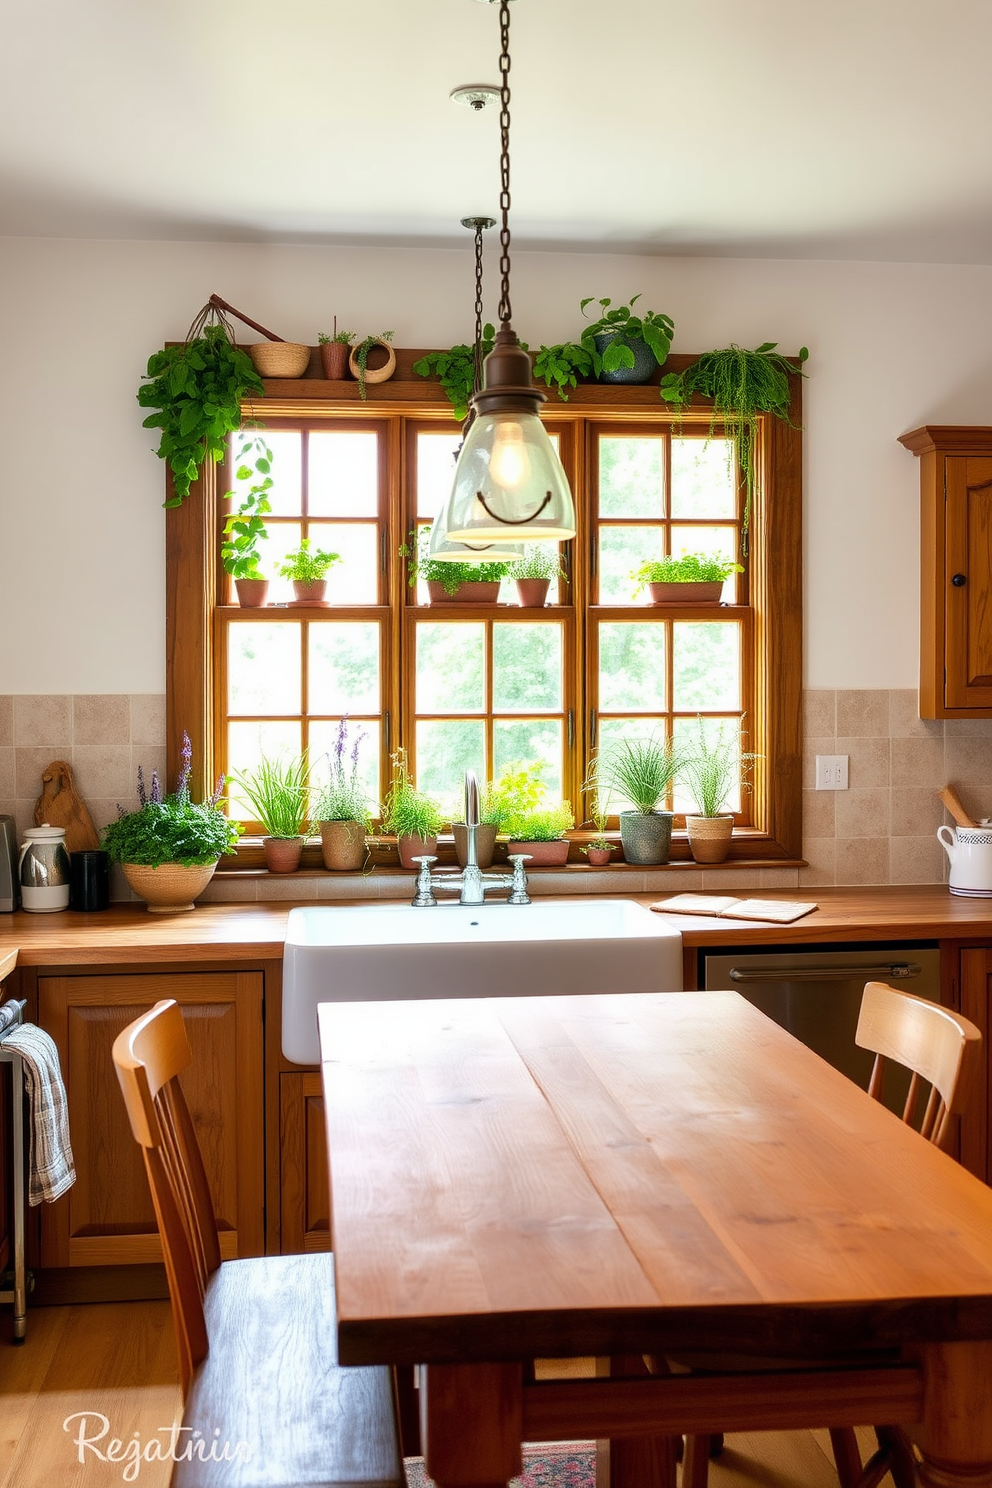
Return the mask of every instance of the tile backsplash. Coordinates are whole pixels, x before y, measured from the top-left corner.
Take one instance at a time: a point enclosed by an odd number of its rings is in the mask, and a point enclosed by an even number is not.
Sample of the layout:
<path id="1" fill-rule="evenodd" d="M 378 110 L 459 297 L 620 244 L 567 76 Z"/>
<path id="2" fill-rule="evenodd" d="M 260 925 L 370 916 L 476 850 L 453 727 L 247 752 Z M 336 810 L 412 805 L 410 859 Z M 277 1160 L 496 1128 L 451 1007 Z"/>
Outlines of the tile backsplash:
<path id="1" fill-rule="evenodd" d="M 836 689 L 804 692 L 804 854 L 810 866 L 800 870 L 713 870 L 701 875 L 707 888 L 790 887 L 795 885 L 932 883 L 947 881 L 947 859 L 934 834 L 946 815 L 935 793 L 942 785 L 953 782 L 973 817 L 992 816 L 992 720 L 920 720 L 915 690 Z M 0 695 L 0 812 L 14 815 L 19 832 L 32 823 L 43 770 L 56 758 L 72 764 L 77 788 L 98 828 L 116 817 L 117 804 L 134 805 L 137 766 L 165 773 L 165 700 L 163 695 L 97 695 Z M 817 754 L 849 755 L 849 790 L 832 792 L 814 790 L 814 759 Z M 203 898 L 268 897 L 270 890 L 290 888 L 262 878 L 236 885 L 223 878 L 210 887 Z M 327 880 L 292 880 L 294 897 L 320 897 Z M 697 886 L 672 882 L 675 875 L 646 875 L 645 889 Z M 582 892 L 593 890 L 586 877 Z"/>

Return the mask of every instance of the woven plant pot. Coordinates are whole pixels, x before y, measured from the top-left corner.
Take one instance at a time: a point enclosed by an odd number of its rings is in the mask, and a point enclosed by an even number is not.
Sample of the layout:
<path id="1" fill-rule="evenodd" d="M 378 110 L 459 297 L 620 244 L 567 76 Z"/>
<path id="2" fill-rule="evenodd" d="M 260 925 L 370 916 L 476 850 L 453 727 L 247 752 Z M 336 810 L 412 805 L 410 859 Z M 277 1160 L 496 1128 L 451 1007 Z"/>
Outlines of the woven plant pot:
<path id="1" fill-rule="evenodd" d="M 265 579 L 236 579 L 235 584 L 239 605 L 243 607 L 263 607 L 267 602 L 269 581 Z"/>
<path id="2" fill-rule="evenodd" d="M 365 831 L 363 823 L 349 820 L 332 820 L 319 823 L 324 868 L 333 871 L 355 871 L 363 869 L 365 856 Z"/>
<path id="3" fill-rule="evenodd" d="M 530 840 L 510 841 L 507 850 L 508 856 L 523 854 L 529 855 L 531 861 L 528 867 L 539 866 L 561 866 L 567 863 L 570 845 L 569 839 L 548 840 Z"/>
<path id="4" fill-rule="evenodd" d="M 195 898 L 203 891 L 213 875 L 217 860 L 206 864 L 185 866 L 177 863 L 167 863 L 156 866 L 125 863 L 121 865 L 125 878 L 134 892 L 145 901 L 149 913 L 172 914 L 193 910 Z"/>
<path id="5" fill-rule="evenodd" d="M 690 849 L 694 860 L 701 863 L 716 863 L 726 860 L 730 847 L 733 827 L 733 814 L 710 817 L 687 815 L 685 819 Z"/>
<path id="6" fill-rule="evenodd" d="M 647 813 L 632 810 L 619 812 L 621 841 L 626 862 L 644 865 L 656 865 L 668 863 L 669 857 L 673 813 L 660 811 Z"/>
<path id="7" fill-rule="evenodd" d="M 387 355 L 385 363 L 381 366 L 373 367 L 367 365 L 364 375 L 364 383 L 369 384 L 378 384 L 390 379 L 394 374 L 396 366 L 396 355 L 394 350 L 388 342 L 377 338 L 374 345 L 380 347 L 386 351 Z M 348 366 L 352 376 L 361 381 L 362 375 L 357 359 L 357 347 L 351 350 L 348 361 Z M 371 355 L 374 349 L 370 348 Z"/>
<path id="8" fill-rule="evenodd" d="M 299 867 L 305 839 L 301 836 L 290 837 L 264 836 L 263 843 L 266 865 L 270 873 L 290 873 L 296 871 Z"/>
<path id="9" fill-rule="evenodd" d="M 493 824 L 481 824 L 476 829 L 476 851 L 478 867 L 485 869 L 491 865 L 493 857 L 497 832 L 497 827 Z M 464 823 L 451 823 L 457 859 L 460 866 L 464 868 L 467 860 L 468 829 Z"/>
<path id="10" fill-rule="evenodd" d="M 338 381 L 345 380 L 348 376 L 348 365 L 350 349 L 349 344 L 345 342 L 329 342 L 320 344 L 320 351 L 323 374 L 326 380 Z"/>
<path id="11" fill-rule="evenodd" d="M 435 856 L 437 847 L 437 837 L 423 838 L 412 836 L 401 836 L 396 839 L 400 866 L 406 869 L 417 871 L 420 866 L 413 859 L 420 856 Z"/>
<path id="12" fill-rule="evenodd" d="M 310 358 L 310 347 L 299 343 L 265 341 L 250 345 L 247 349 L 257 372 L 264 378 L 300 378 L 306 373 Z"/>
<path id="13" fill-rule="evenodd" d="M 499 581 L 462 582 L 454 594 L 449 595 L 440 581 L 430 580 L 426 582 L 431 606 L 467 604 L 497 604 L 500 585 Z"/>
<path id="14" fill-rule="evenodd" d="M 669 582 L 651 583 L 647 585 L 651 604 L 662 604 L 719 603 L 723 587 L 723 581 L 705 582 L 695 582 Z"/>

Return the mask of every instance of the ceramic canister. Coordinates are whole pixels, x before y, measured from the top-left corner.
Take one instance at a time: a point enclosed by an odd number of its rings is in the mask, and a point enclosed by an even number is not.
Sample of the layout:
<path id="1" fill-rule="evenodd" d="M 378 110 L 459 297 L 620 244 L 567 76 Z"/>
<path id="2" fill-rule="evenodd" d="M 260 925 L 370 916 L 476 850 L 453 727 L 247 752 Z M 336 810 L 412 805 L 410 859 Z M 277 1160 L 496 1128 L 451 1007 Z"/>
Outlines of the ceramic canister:
<path id="1" fill-rule="evenodd" d="M 69 901 L 71 866 L 65 843 L 65 829 L 44 824 L 25 831 L 19 858 L 19 875 L 23 909 L 35 912 L 52 912 L 67 909 Z"/>
<path id="2" fill-rule="evenodd" d="M 937 835 L 950 861 L 949 889 L 952 894 L 970 897 L 992 897 L 992 828 L 982 826 L 973 828 L 960 827 L 954 828 L 944 825 L 937 830 Z"/>

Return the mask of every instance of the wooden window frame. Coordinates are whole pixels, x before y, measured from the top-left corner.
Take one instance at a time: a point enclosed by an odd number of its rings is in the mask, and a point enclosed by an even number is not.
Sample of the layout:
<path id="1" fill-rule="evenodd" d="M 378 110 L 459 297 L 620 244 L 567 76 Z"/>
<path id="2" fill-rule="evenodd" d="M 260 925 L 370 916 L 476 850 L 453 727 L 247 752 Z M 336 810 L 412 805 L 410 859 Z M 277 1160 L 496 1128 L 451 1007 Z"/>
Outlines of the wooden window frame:
<path id="1" fill-rule="evenodd" d="M 748 746 L 759 755 L 754 771 L 753 826 L 735 833 L 728 862 L 778 865 L 802 863 L 802 380 L 793 376 L 790 421 L 763 417 L 757 447 L 759 490 L 753 505 L 746 591 L 741 594 L 753 613 L 753 715 L 748 718 Z M 210 792 L 209 771 L 214 758 L 217 720 L 213 688 L 220 567 L 217 546 L 218 466 L 208 462 L 183 504 L 166 512 L 167 745 L 169 780 L 176 778 L 184 728 L 194 742 L 193 790 Z M 413 377 L 410 365 L 424 352 L 400 349 L 396 378 L 375 388 L 373 397 L 362 404 L 355 384 L 329 384 L 317 378 L 267 380 L 264 406 L 246 410 L 246 417 L 268 416 L 271 420 L 346 416 L 358 423 L 400 413 L 422 425 L 451 419 L 450 408 L 438 384 Z M 563 459 L 578 483 L 584 483 L 589 452 L 574 431 L 580 420 L 592 417 L 634 431 L 657 415 L 671 419 L 655 385 L 625 387 L 588 384 L 572 391 L 567 405 L 551 395 L 544 411 L 561 435 Z M 387 541 L 397 547 L 405 535 L 396 530 L 409 451 L 402 447 L 403 427 L 395 417 L 390 425 Z M 572 585 L 589 585 L 590 559 L 587 544 L 565 544 Z M 402 565 L 390 565 L 385 604 L 402 609 L 407 605 Z M 684 428 L 710 427 L 711 410 L 707 401 L 696 398 L 683 417 Z M 588 749 L 588 707 L 574 730 L 576 747 Z M 670 357 L 664 370 L 679 372 L 695 358 L 684 354 Z M 689 858 L 683 835 L 676 834 L 672 862 Z M 398 693 L 388 706 L 398 708 L 400 683 L 394 667 L 385 687 Z M 249 863 L 257 851 L 247 844 L 238 856 Z M 585 667 L 585 656 L 574 656 L 573 665 Z"/>

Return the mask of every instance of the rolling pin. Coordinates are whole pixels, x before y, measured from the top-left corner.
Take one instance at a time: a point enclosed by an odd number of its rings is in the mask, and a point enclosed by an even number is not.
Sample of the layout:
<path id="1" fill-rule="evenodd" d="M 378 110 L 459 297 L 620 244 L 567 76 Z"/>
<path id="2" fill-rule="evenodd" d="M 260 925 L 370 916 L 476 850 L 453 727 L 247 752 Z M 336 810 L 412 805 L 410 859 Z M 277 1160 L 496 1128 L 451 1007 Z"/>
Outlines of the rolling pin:
<path id="1" fill-rule="evenodd" d="M 978 823 L 969 816 L 953 786 L 947 785 L 938 792 L 939 797 L 958 826 L 971 828 L 977 827 Z"/>

